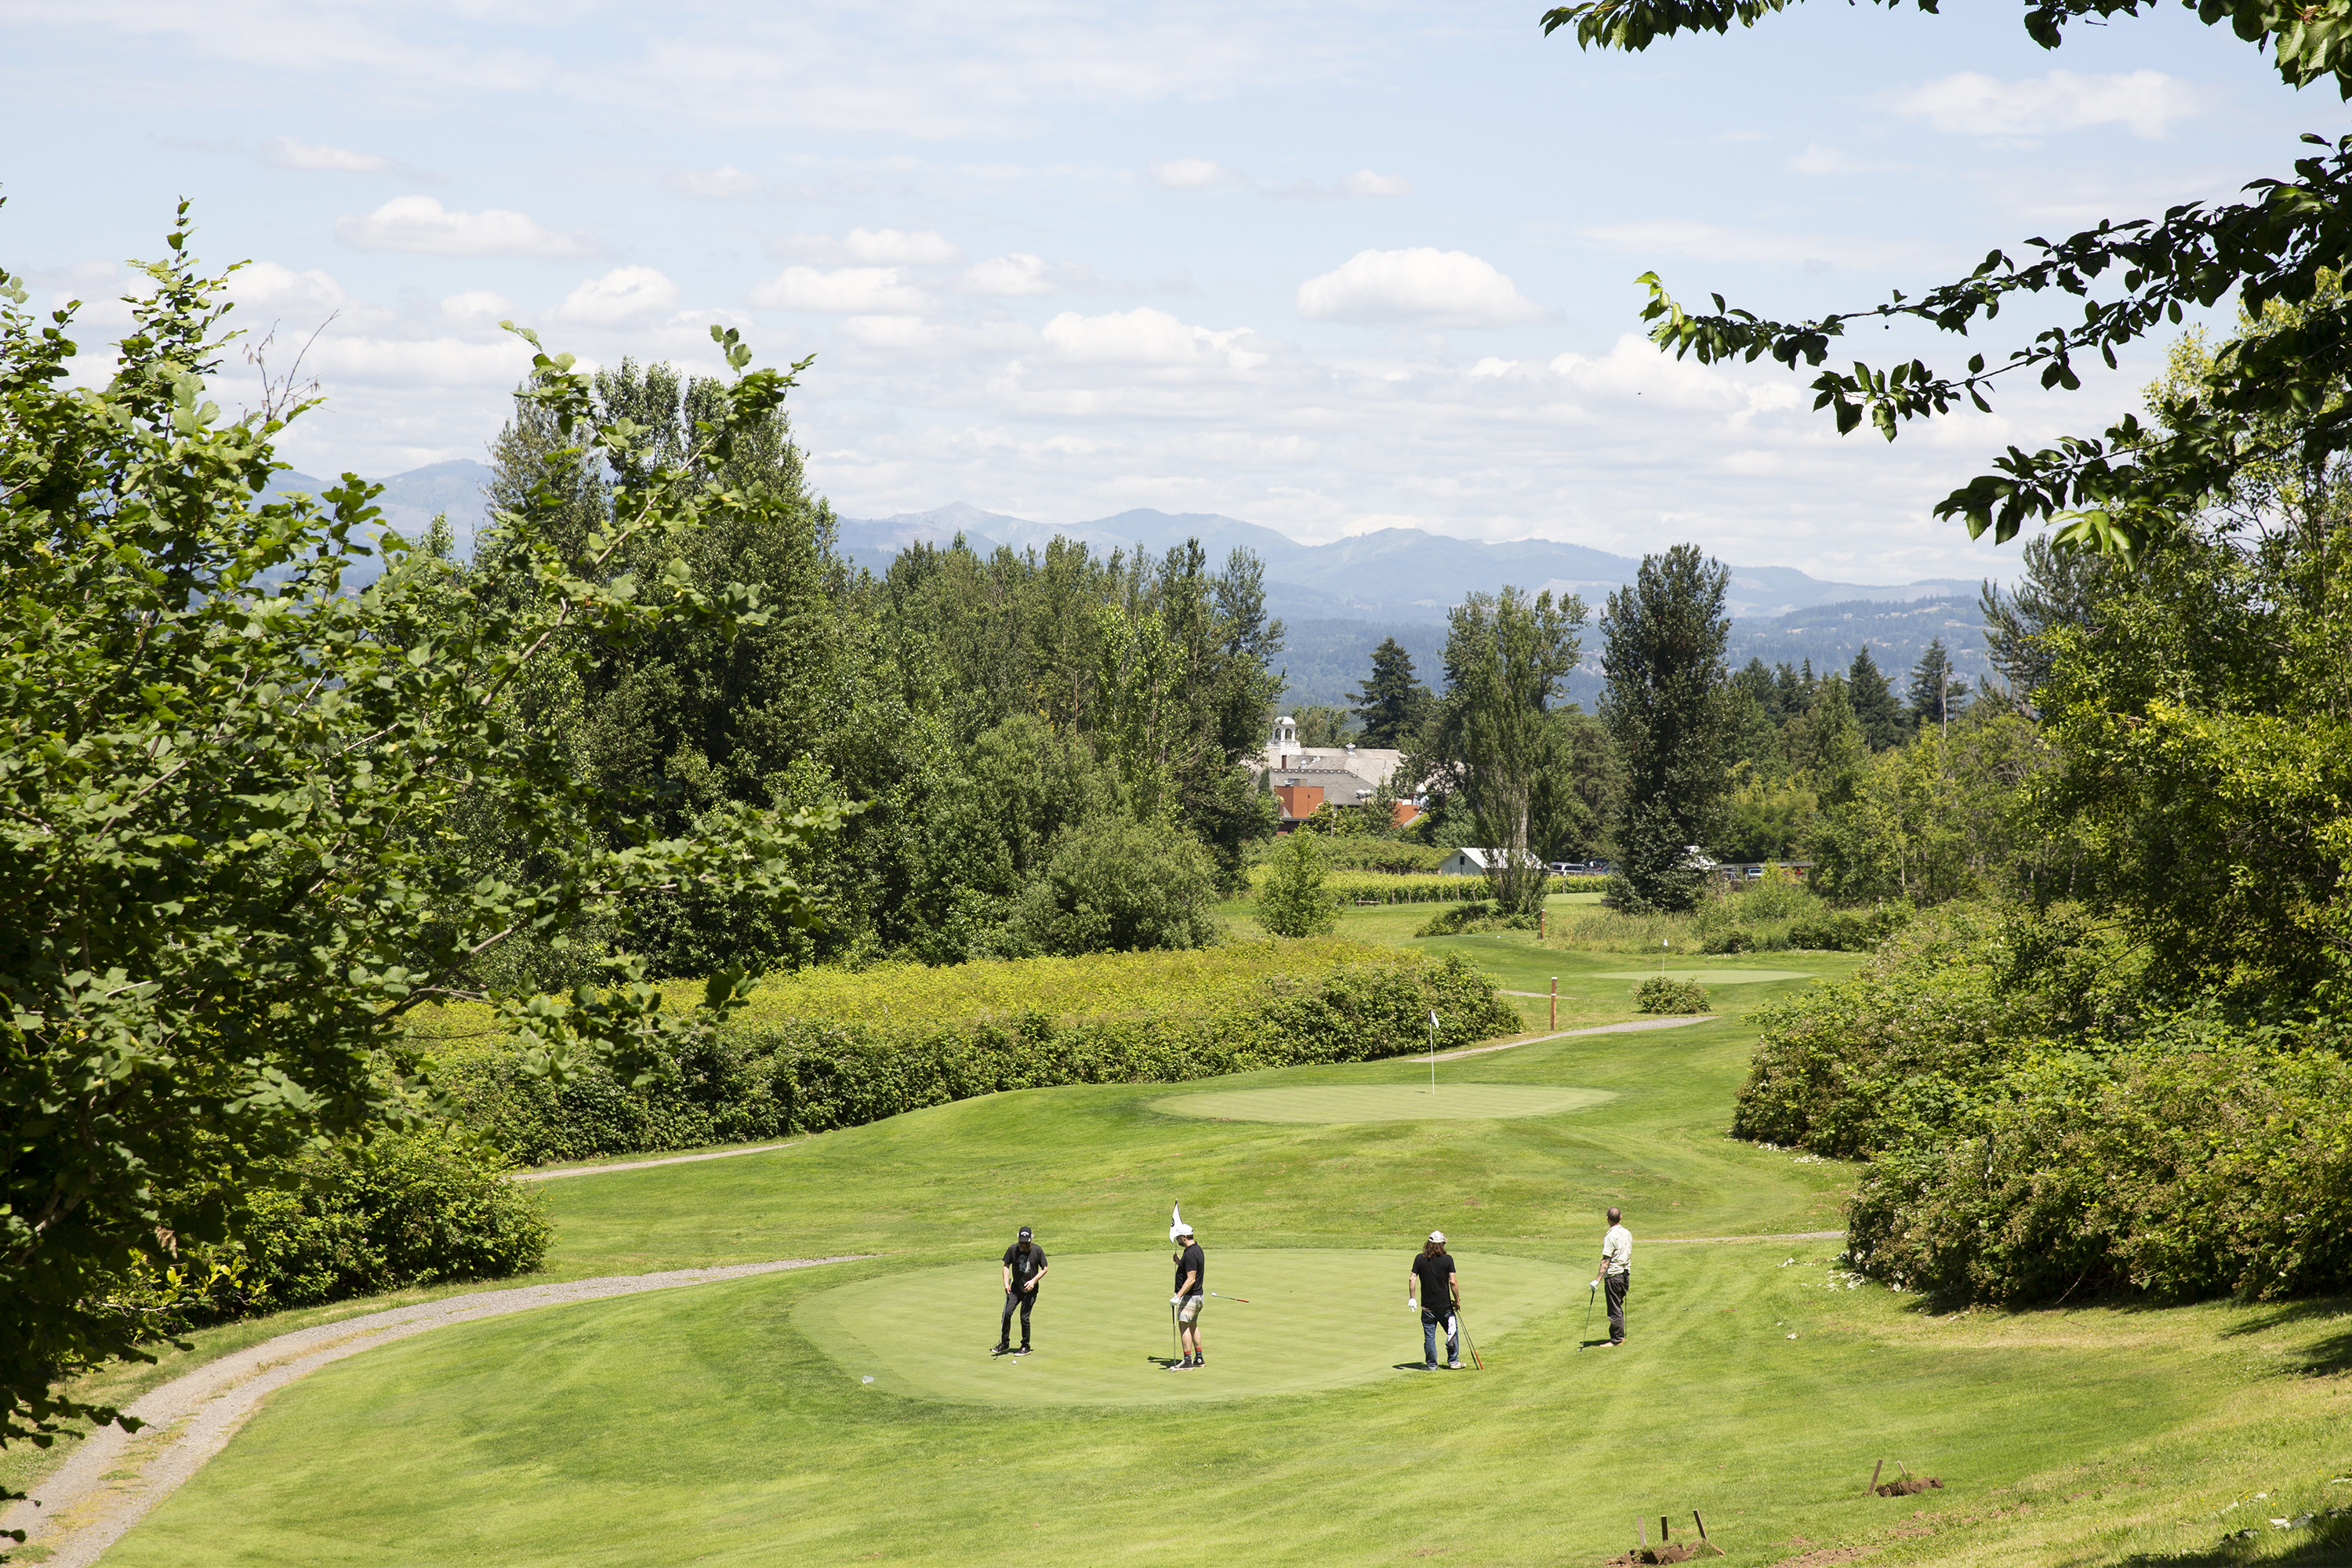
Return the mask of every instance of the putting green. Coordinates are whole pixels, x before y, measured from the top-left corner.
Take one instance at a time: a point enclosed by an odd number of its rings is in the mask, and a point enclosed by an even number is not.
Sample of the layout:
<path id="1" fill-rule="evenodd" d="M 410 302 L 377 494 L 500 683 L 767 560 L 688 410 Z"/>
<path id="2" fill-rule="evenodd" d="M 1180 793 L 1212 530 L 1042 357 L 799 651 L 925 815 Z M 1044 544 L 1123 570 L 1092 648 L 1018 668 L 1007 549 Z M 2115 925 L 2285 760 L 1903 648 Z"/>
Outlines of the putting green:
<path id="1" fill-rule="evenodd" d="M 1686 970 L 1668 969 L 1664 972 L 1668 978 L 1708 984 L 1729 984 L 1779 981 L 1809 977 L 1808 973 L 1771 969 L 1714 969 Z M 1661 971 L 1654 969 L 1599 972 L 1590 977 L 1604 979 L 1636 981 L 1656 977 Z"/>
<path id="2" fill-rule="evenodd" d="M 1189 1094 L 1152 1101 L 1151 1110 L 1197 1119 L 1278 1122 L 1347 1123 L 1426 1120 L 1486 1120 L 1532 1117 L 1583 1109 L 1616 1098 L 1608 1090 L 1559 1087 L 1441 1082 L 1433 1096 L 1426 1085 L 1321 1085 Z"/>
<path id="3" fill-rule="evenodd" d="M 1413 1249 L 1409 1243 L 1389 1251 L 1208 1249 L 1209 1299 L 1202 1321 L 1207 1368 L 1195 1372 L 1171 1372 L 1171 1337 L 1167 1296 L 1173 1270 L 1169 1252 L 1048 1256 L 1050 1268 L 1033 1317 L 1034 1355 L 997 1357 L 989 1354 L 1002 1309 L 1001 1272 L 993 1259 L 877 1277 L 812 1296 L 794 1310 L 793 1320 L 856 1383 L 869 1376 L 886 1392 L 958 1402 L 1099 1405 L 1214 1400 L 1327 1388 L 1419 1373 L 1422 1349 L 1419 1316 L 1406 1309 L 1406 1279 Z M 1493 1352 L 1511 1331 L 1569 1297 L 1578 1279 L 1560 1265 L 1512 1257 L 1465 1255 L 1456 1258 L 1472 1336 L 1495 1376 L 1513 1364 L 1508 1351 Z"/>

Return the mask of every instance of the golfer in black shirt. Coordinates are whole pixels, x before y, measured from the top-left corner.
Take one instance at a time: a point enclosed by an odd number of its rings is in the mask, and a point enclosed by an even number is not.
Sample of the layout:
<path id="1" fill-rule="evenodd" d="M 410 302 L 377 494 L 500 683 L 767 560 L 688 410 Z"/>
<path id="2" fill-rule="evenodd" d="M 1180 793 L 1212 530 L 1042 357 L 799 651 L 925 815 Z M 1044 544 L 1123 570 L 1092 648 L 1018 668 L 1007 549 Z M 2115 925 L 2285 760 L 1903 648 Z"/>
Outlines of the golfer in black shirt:
<path id="1" fill-rule="evenodd" d="M 1034 1243 L 1032 1228 L 1024 1226 L 1019 1231 L 1017 1242 L 1003 1255 L 1004 1301 L 999 1339 L 992 1353 L 1030 1354 L 1030 1320 L 1039 1285 L 1048 1268 L 1045 1252 Z M 1016 1309 L 1021 1320 L 1022 1343 L 1016 1352 L 1009 1343 L 1011 1324 Z"/>
<path id="2" fill-rule="evenodd" d="M 1175 1284 L 1171 1304 L 1178 1310 L 1180 1358 L 1170 1370 L 1191 1370 L 1204 1366 L 1199 1317 L 1205 1301 L 1205 1257 L 1189 1225 L 1183 1225 L 1177 1235 L 1181 1248 L 1175 1256 Z"/>
<path id="3" fill-rule="evenodd" d="M 1459 1301 L 1458 1282 L 1454 1262 L 1445 1250 L 1445 1237 L 1442 1231 L 1431 1232 L 1421 1253 L 1412 1262 L 1409 1277 L 1408 1308 L 1417 1308 L 1423 1329 L 1425 1369 L 1437 1371 L 1436 1332 L 1441 1322 L 1445 1326 L 1448 1364 L 1452 1370 L 1460 1370 L 1458 1320 L 1454 1310 Z"/>

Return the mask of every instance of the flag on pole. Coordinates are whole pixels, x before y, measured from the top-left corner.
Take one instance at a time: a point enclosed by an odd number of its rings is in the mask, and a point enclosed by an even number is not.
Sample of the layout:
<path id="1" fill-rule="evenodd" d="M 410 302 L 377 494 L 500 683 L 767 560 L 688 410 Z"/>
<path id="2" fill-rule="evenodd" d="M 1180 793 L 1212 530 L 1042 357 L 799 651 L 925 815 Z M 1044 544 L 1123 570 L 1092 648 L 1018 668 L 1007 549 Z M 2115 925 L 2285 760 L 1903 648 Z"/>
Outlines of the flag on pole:
<path id="1" fill-rule="evenodd" d="M 1181 1202 L 1171 1207 L 1171 1222 L 1169 1237 L 1172 1244 L 1181 1233 L 1183 1226 L 1181 1215 Z"/>

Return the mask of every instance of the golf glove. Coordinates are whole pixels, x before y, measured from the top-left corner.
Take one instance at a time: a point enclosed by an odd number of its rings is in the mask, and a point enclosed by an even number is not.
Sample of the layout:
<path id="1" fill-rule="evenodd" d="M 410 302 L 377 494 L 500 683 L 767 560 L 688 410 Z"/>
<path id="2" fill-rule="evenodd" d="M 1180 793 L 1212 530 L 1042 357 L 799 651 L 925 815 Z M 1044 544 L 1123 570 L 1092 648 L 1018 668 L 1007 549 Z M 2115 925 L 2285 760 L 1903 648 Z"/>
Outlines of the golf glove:
<path id="1" fill-rule="evenodd" d="M 1598 1287 L 1598 1281 L 1597 1279 L 1590 1283 L 1589 1287 L 1589 1290 L 1597 1290 Z"/>
<path id="2" fill-rule="evenodd" d="M 1171 1295 L 1170 1300 L 1170 1304 L 1173 1306 L 1181 1304 L 1181 1297 L 1177 1295 Z"/>

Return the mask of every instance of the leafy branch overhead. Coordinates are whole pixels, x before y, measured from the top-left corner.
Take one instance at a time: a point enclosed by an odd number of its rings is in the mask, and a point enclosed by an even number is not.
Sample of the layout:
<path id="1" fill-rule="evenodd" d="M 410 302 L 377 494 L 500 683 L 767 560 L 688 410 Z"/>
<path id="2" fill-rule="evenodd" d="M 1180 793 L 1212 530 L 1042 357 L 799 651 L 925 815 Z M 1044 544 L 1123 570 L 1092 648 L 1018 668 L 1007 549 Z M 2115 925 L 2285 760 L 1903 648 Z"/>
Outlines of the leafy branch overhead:
<path id="1" fill-rule="evenodd" d="M 0 272 L 0 1130 L 9 1140 L 0 1200 L 0 1436 L 46 1441 L 67 1416 L 113 1417 L 54 1391 L 62 1376 L 138 1350 L 144 1331 L 116 1287 L 229 1231 L 256 1170 L 327 1140 L 355 1138 L 412 1112 L 424 1059 L 402 1023 L 421 1004 L 459 996 L 493 1001 L 542 1073 L 600 1058 L 635 1076 L 674 1038 L 740 1002 L 743 974 L 713 977 L 696 1017 L 676 1015 L 627 956 L 592 964 L 602 982 L 541 994 L 485 983 L 488 962 L 518 940 L 562 945 L 587 913 L 646 889 L 725 888 L 792 918 L 807 911 L 791 861 L 840 814 L 739 809 L 709 814 L 690 835 L 654 831 L 641 795 L 584 777 L 522 710 L 530 684 L 571 681 L 595 653 L 688 621 L 730 635 L 767 615 L 754 591 L 698 585 L 659 563 L 695 531 L 782 504 L 762 487 L 717 483 L 710 467 L 782 405 L 793 374 L 745 369 L 749 351 L 721 340 L 737 376 L 674 460 L 643 461 L 641 430 L 593 410 L 570 357 L 539 353 L 524 398 L 550 411 L 571 444 L 548 467 L 589 460 L 614 473 L 608 521 L 583 539 L 557 526 L 563 499 L 552 480 L 497 515 L 492 549 L 467 569 L 381 529 L 374 489 L 349 476 L 320 496 L 272 494 L 275 438 L 309 404 L 227 417 L 204 394 L 225 342 L 223 282 L 196 270 L 184 204 L 108 382 L 71 386 L 73 307 L 36 319 L 19 283 Z M 460 852 L 461 822 L 489 823 L 513 856 L 492 864 Z M 381 552 L 383 574 L 356 593 L 347 581 L 358 558 Z"/>
<path id="2" fill-rule="evenodd" d="M 2086 356 L 2115 368 L 2117 349 L 2235 292 L 2256 320 L 2275 302 L 2296 310 L 2294 329 L 2245 336 L 2218 356 L 2193 400 L 2158 410 L 2160 430 L 2127 416 L 2097 437 L 2073 437 L 2037 453 L 2013 447 L 1936 509 L 2005 542 L 2028 521 L 2059 517 L 2062 542 L 2129 558 L 2227 489 L 2244 468 L 2286 460 L 2312 468 L 2352 443 L 2352 411 L 2341 395 L 2352 360 L 2352 319 L 2326 284 L 2352 260 L 2352 139 L 2302 138 L 2322 151 L 2295 161 L 2293 178 L 2252 181 L 2240 203 L 2176 205 L 2159 219 L 2106 222 L 2058 242 L 2040 237 L 1990 253 L 1969 275 L 1913 298 L 1899 290 L 1872 308 L 1790 323 L 1729 306 L 1717 293 L 1712 312 L 1688 311 L 1651 272 L 1643 316 L 1658 346 L 1708 363 L 1770 358 L 1790 368 L 1823 366 L 1853 324 L 1908 321 L 1965 337 L 2023 296 L 2060 293 L 2083 300 L 2080 321 L 2048 327 L 2002 357 L 1971 354 L 1964 373 L 1940 372 L 1921 360 L 1822 370 L 1811 384 L 1843 435 L 1868 422 L 1891 441 L 1904 424 L 1969 406 L 1986 412 L 2000 379 L 2026 374 L 2044 387 L 2076 391 Z M 2352 99 L 2352 0 L 2301 6 L 2206 2 L 2193 7 L 2208 26 L 2228 20 L 2240 39 L 2271 50 L 2284 80 L 2297 88 L 2330 77 Z M 1546 33 L 1573 27 L 1580 45 L 1639 51 L 1659 37 L 1752 26 L 1789 0 L 1594 0 L 1546 14 Z M 2045 47 L 2057 47 L 2068 19 L 2138 15 L 2147 0 L 2042 0 L 2027 7 L 2027 31 Z"/>

